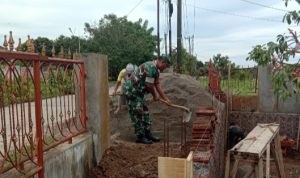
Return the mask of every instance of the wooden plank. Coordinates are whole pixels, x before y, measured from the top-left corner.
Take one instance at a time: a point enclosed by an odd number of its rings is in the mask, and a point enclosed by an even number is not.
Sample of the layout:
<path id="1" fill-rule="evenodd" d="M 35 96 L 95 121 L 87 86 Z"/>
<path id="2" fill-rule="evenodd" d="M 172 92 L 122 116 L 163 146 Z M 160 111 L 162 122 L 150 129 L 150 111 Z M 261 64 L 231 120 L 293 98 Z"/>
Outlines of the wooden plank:
<path id="1" fill-rule="evenodd" d="M 225 178 L 229 178 L 230 169 L 230 165 L 231 159 L 230 161 L 231 157 L 230 159 L 230 153 L 231 152 L 227 151 L 227 158 L 226 163 L 225 174 Z"/>
<path id="2" fill-rule="evenodd" d="M 186 159 L 175 158 L 165 157 L 158 157 L 158 178 L 186 178 Z"/>
<path id="3" fill-rule="evenodd" d="M 230 174 L 230 177 L 235 178 L 237 171 L 239 163 L 240 160 L 236 158 L 235 159 L 232 170 Z"/>
<path id="4" fill-rule="evenodd" d="M 279 124 L 269 124 L 271 125 L 265 124 L 258 124 L 246 137 L 246 138 L 241 141 L 235 146 L 229 151 L 231 151 L 243 153 L 253 154 L 260 158 L 265 151 L 268 143 L 270 143 L 278 132 L 279 130 Z M 257 138 L 255 139 L 250 139 L 252 138 Z M 236 147 L 240 146 L 239 147 L 239 148 Z"/>
<path id="5" fill-rule="evenodd" d="M 277 134 L 274 140 L 275 144 L 275 157 L 277 158 L 276 161 L 278 162 L 279 174 L 280 178 L 285 178 L 284 167 L 283 163 L 282 152 L 280 142 L 280 138 L 279 134 Z"/>
<path id="6" fill-rule="evenodd" d="M 186 160 L 186 178 L 193 178 L 193 151 L 190 151 L 190 152 Z"/>
<path id="7" fill-rule="evenodd" d="M 263 178 L 263 160 L 264 159 L 260 158 L 258 164 L 258 177 L 256 178 Z"/>
<path id="8" fill-rule="evenodd" d="M 251 169 L 247 170 L 249 171 L 247 172 L 246 173 L 243 177 L 244 178 L 248 178 L 252 176 L 255 172 L 255 165 L 253 164 L 251 164 Z"/>
<path id="9" fill-rule="evenodd" d="M 270 178 L 270 142 L 267 146 L 266 155 L 266 178 Z"/>

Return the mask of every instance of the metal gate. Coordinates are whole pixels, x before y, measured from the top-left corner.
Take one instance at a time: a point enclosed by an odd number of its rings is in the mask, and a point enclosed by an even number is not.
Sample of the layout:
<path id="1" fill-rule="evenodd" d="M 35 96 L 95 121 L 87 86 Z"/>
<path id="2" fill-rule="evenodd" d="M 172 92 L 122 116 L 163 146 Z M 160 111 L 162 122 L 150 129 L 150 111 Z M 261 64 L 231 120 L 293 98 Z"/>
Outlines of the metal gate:
<path id="1" fill-rule="evenodd" d="M 28 51 L 22 53 L 22 45 L 20 40 L 16 51 L 14 50 L 12 33 L 10 33 L 8 42 L 5 35 L 3 47 L 0 51 L 0 175 L 11 169 L 15 169 L 20 172 L 26 177 L 31 177 L 37 174 L 39 178 L 44 178 L 43 165 L 43 152 L 48 150 L 62 143 L 67 142 L 72 143 L 72 138 L 86 131 L 86 115 L 84 65 L 83 61 L 79 60 L 76 52 L 74 60 L 69 59 L 45 56 L 45 46 L 40 54 L 35 53 L 34 45 L 32 40 L 28 39 L 26 43 Z M 67 57 L 71 58 L 70 50 Z M 60 55 L 64 57 L 63 50 Z"/>

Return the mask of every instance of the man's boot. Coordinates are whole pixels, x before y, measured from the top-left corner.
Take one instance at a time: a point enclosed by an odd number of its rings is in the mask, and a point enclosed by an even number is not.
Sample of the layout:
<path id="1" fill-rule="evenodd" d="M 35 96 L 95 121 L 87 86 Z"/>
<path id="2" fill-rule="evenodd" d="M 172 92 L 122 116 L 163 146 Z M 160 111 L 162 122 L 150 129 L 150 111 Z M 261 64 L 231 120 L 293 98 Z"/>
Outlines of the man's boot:
<path id="1" fill-rule="evenodd" d="M 159 142 L 160 140 L 160 138 L 152 135 L 150 129 L 145 129 L 145 136 L 148 140 L 152 140 L 154 142 Z"/>
<path id="2" fill-rule="evenodd" d="M 138 135 L 137 138 L 136 143 L 150 144 L 152 144 L 152 141 L 148 139 L 143 135 Z"/>

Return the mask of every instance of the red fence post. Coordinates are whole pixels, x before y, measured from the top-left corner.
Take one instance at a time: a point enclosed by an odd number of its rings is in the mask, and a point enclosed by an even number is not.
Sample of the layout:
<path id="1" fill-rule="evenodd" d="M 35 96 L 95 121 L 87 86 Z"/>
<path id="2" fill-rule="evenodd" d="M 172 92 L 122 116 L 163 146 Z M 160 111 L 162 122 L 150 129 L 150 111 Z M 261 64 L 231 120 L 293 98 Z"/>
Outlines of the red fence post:
<path id="1" fill-rule="evenodd" d="M 82 120 L 83 126 L 84 128 L 88 127 L 86 125 L 87 120 L 86 109 L 86 104 L 85 89 L 85 68 L 84 63 L 81 63 L 80 77 L 81 85 L 82 88 L 81 89 L 82 109 L 82 115 L 83 113 Z"/>
<path id="2" fill-rule="evenodd" d="M 34 63 L 34 88 L 35 102 L 36 130 L 36 134 L 37 152 L 38 167 L 43 168 L 39 171 L 38 172 L 38 178 L 44 178 L 43 156 L 43 149 L 42 126 L 41 115 L 42 117 L 41 108 L 42 104 L 41 95 L 41 88 L 40 69 L 40 62 L 39 60 L 35 60 Z"/>

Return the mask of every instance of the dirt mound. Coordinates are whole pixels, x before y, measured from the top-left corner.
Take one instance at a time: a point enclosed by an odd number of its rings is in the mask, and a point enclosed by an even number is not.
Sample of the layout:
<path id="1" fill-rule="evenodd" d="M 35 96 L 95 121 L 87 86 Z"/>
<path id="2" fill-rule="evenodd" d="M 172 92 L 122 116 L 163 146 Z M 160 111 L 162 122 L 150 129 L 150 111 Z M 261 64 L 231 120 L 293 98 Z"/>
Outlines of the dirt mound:
<path id="1" fill-rule="evenodd" d="M 149 145 L 136 144 L 131 142 L 117 142 L 107 150 L 105 152 L 99 165 L 90 171 L 88 177 L 93 178 L 139 178 L 143 177 L 152 178 L 158 177 L 157 166 L 158 156 L 163 156 L 163 143 L 157 143 Z M 180 156 L 180 144 L 170 144 L 172 154 L 178 157 Z"/>
<path id="2" fill-rule="evenodd" d="M 193 114 L 191 118 L 195 118 L 195 110 L 200 106 L 204 106 L 211 105 L 212 101 L 212 95 L 206 91 L 204 87 L 200 86 L 199 82 L 189 76 L 170 73 L 161 73 L 161 85 L 164 90 L 166 94 L 174 104 L 185 106 L 191 109 Z M 181 120 L 183 115 L 183 111 L 179 109 L 170 107 L 163 103 L 159 101 L 152 101 L 152 97 L 150 94 L 146 96 L 146 98 L 152 118 L 152 132 L 156 135 L 163 137 L 164 121 L 169 125 L 170 129 L 170 141 L 180 142 L 180 136 Z M 120 131 L 120 139 L 128 141 L 134 141 L 135 139 L 134 130 L 130 122 L 130 121 L 127 109 L 125 108 L 117 114 L 113 114 L 111 111 L 111 119 L 112 123 L 111 128 L 112 134 Z M 115 108 L 111 107 L 112 112 Z"/>

